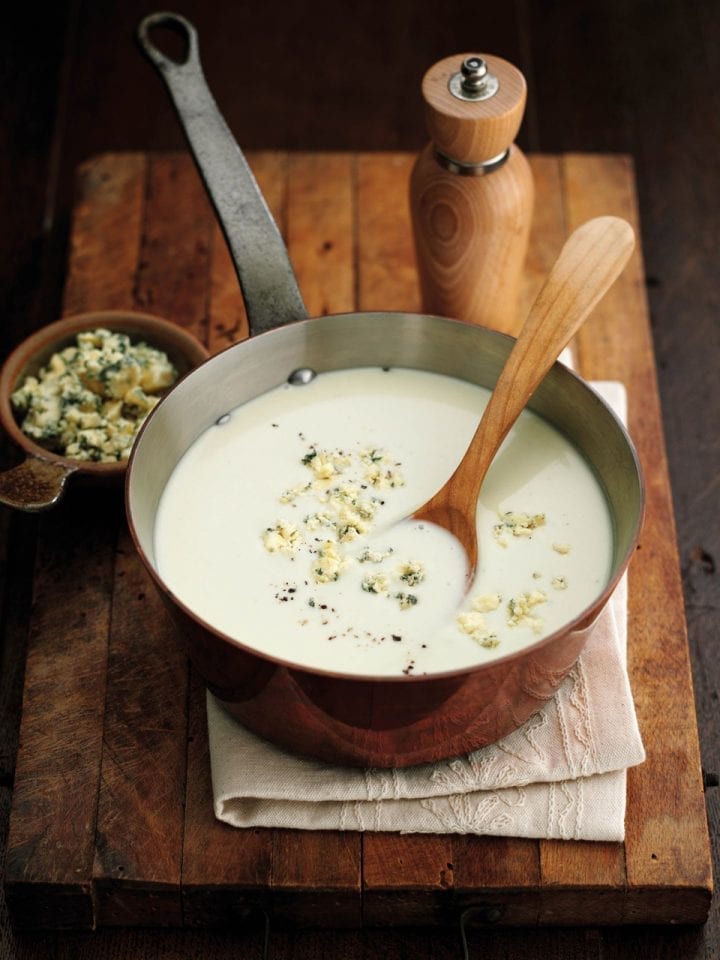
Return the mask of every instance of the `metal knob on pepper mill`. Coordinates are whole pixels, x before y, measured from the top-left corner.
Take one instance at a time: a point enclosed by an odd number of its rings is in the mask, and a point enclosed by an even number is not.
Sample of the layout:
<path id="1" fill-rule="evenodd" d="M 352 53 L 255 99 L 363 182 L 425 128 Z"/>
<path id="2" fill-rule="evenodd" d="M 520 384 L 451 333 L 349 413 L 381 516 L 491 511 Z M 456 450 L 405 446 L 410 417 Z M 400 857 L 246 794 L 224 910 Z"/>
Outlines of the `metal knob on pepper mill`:
<path id="1" fill-rule="evenodd" d="M 521 123 L 526 101 L 526 83 L 520 70 L 499 57 L 482 54 L 462 54 L 443 59 L 428 70 L 421 83 L 431 141 L 417 158 L 410 180 L 410 206 L 424 311 L 467 321 L 515 334 L 519 291 L 526 254 L 534 199 L 533 180 L 528 161 L 514 141 Z"/>

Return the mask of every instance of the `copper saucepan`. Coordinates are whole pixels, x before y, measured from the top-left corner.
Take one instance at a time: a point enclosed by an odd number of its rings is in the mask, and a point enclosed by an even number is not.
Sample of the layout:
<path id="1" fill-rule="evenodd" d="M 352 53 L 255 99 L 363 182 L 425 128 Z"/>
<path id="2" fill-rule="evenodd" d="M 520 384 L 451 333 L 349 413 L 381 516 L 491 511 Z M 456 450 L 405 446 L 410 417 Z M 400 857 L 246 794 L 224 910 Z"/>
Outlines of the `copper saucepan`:
<path id="1" fill-rule="evenodd" d="M 405 766 L 453 756 L 496 741 L 520 725 L 546 702 L 576 661 L 600 613 L 625 570 L 638 540 L 643 510 L 643 486 L 638 460 L 626 430 L 593 389 L 561 364 L 555 364 L 528 405 L 568 437 L 592 465 L 605 490 L 615 529 L 614 558 L 609 583 L 576 620 L 522 651 L 477 667 L 430 675 L 381 678 L 310 669 L 265 654 L 252 636 L 233 640 L 202 620 L 167 588 L 155 565 L 153 545 L 154 522 L 160 496 L 175 465 L 195 439 L 229 410 L 281 384 L 297 369 L 324 371 L 363 366 L 397 366 L 442 373 L 491 388 L 513 344 L 511 337 L 454 320 L 407 313 L 363 312 L 308 319 L 283 242 L 243 156 L 223 120 L 202 76 L 194 27 L 178 15 L 160 13 L 145 18 L 138 29 L 141 45 L 166 82 L 227 238 L 245 298 L 253 337 L 212 357 L 173 388 L 150 415 L 133 449 L 126 481 L 127 512 L 136 546 L 187 642 L 194 665 L 228 711 L 254 732 L 293 751 L 338 763 L 379 766 Z M 184 34 L 188 49 L 183 63 L 170 60 L 150 42 L 148 31 L 163 24 Z"/>

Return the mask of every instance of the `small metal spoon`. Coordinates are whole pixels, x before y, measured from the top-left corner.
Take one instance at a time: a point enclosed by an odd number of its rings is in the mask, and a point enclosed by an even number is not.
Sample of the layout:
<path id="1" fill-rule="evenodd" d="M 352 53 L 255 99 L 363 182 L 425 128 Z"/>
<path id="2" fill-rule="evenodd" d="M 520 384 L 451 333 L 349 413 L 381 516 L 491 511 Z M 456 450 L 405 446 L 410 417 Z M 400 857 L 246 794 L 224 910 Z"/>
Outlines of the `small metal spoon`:
<path id="1" fill-rule="evenodd" d="M 634 234 L 630 225 L 620 218 L 605 216 L 587 221 L 569 237 L 533 305 L 493 390 L 478 427 L 459 465 L 445 484 L 411 516 L 414 520 L 431 522 L 449 531 L 460 541 L 467 555 L 467 584 L 472 581 L 478 558 L 476 523 L 477 500 L 486 474 L 503 440 L 543 378 L 594 307 L 622 271 L 634 248 Z"/>

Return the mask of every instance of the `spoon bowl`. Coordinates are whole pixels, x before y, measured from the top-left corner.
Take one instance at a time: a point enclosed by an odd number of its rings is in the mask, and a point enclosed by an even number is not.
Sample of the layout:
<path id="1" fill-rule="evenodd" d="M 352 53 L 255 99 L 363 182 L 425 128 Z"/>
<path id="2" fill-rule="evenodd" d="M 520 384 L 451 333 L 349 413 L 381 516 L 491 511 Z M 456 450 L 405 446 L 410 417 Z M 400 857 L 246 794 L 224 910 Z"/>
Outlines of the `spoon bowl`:
<path id="1" fill-rule="evenodd" d="M 634 232 L 628 222 L 618 217 L 606 216 L 589 220 L 574 231 L 566 242 L 527 316 L 521 331 L 500 374 L 476 431 L 459 465 L 443 486 L 413 514 L 412 519 L 432 523 L 449 531 L 463 546 L 467 559 L 467 586 L 472 582 L 478 559 L 478 544 L 475 518 L 479 493 L 488 470 L 501 444 L 539 384 L 595 306 L 621 273 L 634 248 Z"/>

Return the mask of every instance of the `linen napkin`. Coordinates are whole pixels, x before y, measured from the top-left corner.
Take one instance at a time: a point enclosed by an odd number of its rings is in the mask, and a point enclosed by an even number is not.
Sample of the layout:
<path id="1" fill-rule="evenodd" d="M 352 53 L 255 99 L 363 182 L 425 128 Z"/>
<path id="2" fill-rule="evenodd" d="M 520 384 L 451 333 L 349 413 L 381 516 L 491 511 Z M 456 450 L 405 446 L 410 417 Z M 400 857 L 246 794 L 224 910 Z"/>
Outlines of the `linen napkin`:
<path id="1" fill-rule="evenodd" d="M 624 577 L 601 615 L 580 657 L 552 699 L 520 728 L 497 743 L 460 757 L 403 769 L 361 769 L 341 767 L 292 755 L 252 734 L 228 715 L 208 693 L 208 727 L 215 816 L 237 827 L 273 827 L 413 833 L 450 833 L 545 838 L 622 841 L 624 834 L 627 768 L 645 760 L 626 668 L 627 618 L 627 585 Z M 625 390 L 618 382 L 593 384 L 622 418 L 625 414 Z"/>

